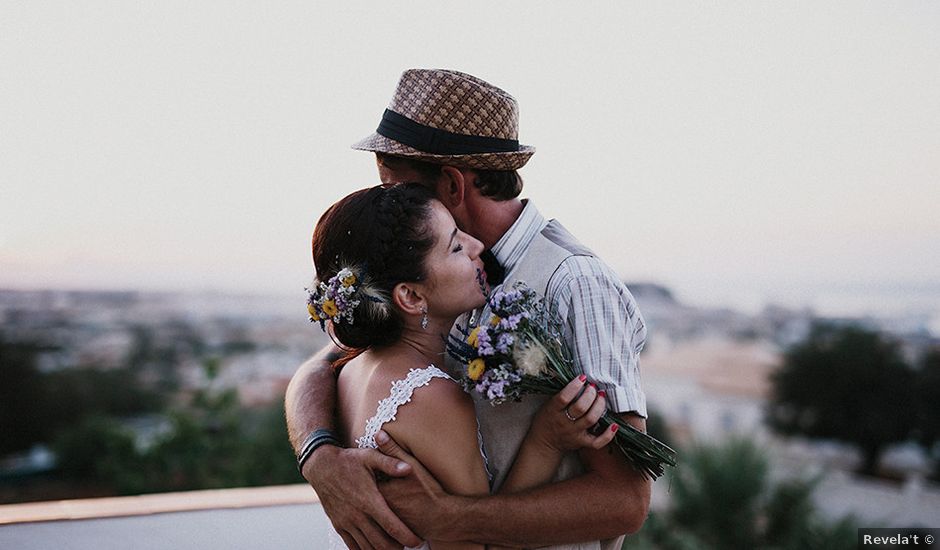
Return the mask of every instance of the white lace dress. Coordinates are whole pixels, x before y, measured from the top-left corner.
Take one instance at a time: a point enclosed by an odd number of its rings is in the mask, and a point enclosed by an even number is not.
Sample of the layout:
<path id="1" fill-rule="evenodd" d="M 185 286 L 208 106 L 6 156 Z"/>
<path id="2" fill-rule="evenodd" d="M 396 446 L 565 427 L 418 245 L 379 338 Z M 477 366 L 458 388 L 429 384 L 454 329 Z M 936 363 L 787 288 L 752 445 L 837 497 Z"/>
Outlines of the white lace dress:
<path id="1" fill-rule="evenodd" d="M 374 437 L 384 424 L 395 420 L 399 407 L 411 401 L 414 390 L 420 387 L 428 385 L 433 378 L 443 378 L 453 380 L 449 375 L 434 365 L 430 365 L 424 368 L 411 369 L 406 377 L 393 382 L 391 388 L 389 396 L 379 401 L 375 415 L 367 421 L 363 435 L 356 440 L 358 448 L 378 448 Z M 341 550 L 346 548 L 345 544 L 337 533 L 331 527 L 330 540 L 330 550 Z M 420 547 L 412 548 L 407 548 L 404 550 L 429 550 L 429 545 L 425 542 Z M 480 440 L 480 448 L 485 464 L 486 458 Z"/>

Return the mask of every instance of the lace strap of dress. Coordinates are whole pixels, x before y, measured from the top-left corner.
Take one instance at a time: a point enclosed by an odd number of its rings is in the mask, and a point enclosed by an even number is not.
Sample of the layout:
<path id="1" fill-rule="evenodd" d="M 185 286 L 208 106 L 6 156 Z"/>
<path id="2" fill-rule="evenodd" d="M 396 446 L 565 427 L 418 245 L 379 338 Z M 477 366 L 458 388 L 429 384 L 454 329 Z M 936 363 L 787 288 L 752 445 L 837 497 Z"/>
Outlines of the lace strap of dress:
<path id="1" fill-rule="evenodd" d="M 441 378 L 452 379 L 445 372 L 432 364 L 427 367 L 419 369 L 411 369 L 406 377 L 392 383 L 390 395 L 379 402 L 375 415 L 367 421 L 364 435 L 356 440 L 358 448 L 376 448 L 375 435 L 385 423 L 395 420 L 398 408 L 402 405 L 411 401 L 414 390 L 419 387 L 428 385 L 433 378 Z"/>

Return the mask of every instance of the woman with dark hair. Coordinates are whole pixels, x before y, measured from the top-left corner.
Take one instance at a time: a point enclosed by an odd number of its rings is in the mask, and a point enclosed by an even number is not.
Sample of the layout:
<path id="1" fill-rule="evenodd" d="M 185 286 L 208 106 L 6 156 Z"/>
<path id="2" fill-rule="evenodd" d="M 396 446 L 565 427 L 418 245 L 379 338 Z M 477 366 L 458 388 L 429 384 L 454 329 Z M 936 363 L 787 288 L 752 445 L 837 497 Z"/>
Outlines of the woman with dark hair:
<path id="1" fill-rule="evenodd" d="M 345 445 L 376 448 L 375 437 L 380 428 L 426 467 L 448 492 L 467 495 L 488 495 L 489 481 L 472 400 L 443 370 L 446 338 L 459 314 L 484 305 L 488 289 L 480 255 L 484 245 L 459 229 L 447 209 L 419 184 L 405 184 L 394 187 L 374 187 L 353 193 L 331 206 L 318 222 L 313 237 L 313 258 L 318 278 L 307 301 L 311 319 L 320 322 L 348 352 L 338 363 L 337 414 Z M 583 376 L 572 381 L 558 396 L 563 407 L 553 406 L 550 399 L 535 417 L 502 491 L 513 492 L 551 481 L 564 452 L 584 447 L 602 448 L 614 437 L 609 429 L 597 437 L 587 432 L 606 408 L 603 396 L 589 403 L 580 390 L 586 382 Z M 484 548 L 480 544 L 428 541 L 425 549 Z M 564 413 L 565 404 L 590 411 L 574 423 Z"/>

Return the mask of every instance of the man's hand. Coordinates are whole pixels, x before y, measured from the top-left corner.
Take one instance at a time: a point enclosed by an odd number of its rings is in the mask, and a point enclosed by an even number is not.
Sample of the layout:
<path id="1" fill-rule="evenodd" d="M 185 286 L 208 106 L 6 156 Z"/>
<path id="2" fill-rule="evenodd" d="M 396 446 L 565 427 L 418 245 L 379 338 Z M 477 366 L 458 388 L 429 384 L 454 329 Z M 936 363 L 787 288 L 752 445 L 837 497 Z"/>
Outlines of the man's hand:
<path id="1" fill-rule="evenodd" d="M 455 508 L 462 499 L 448 494 L 420 462 L 402 449 L 386 432 L 380 430 L 375 437 L 379 450 L 391 460 L 395 459 L 408 463 L 413 474 L 381 483 L 379 488 L 386 501 L 400 518 L 409 525 L 426 540 L 461 540 L 454 537 L 456 524 L 453 520 L 459 513 Z"/>
<path id="2" fill-rule="evenodd" d="M 344 449 L 329 445 L 323 445 L 317 449 L 304 465 L 302 474 L 317 493 L 324 510 L 348 547 L 357 550 L 385 550 L 400 549 L 403 545 L 416 546 L 421 542 L 392 512 L 377 489 L 375 477 L 378 472 L 391 476 L 405 476 L 411 471 L 408 465 L 370 449 Z M 285 410 L 289 435 L 294 451 L 299 452 L 306 435 L 316 428 L 333 428 L 336 397 L 336 380 L 331 364 L 341 351 L 330 343 L 298 368 L 288 387 L 285 398 Z"/>
<path id="3" fill-rule="evenodd" d="M 336 530 L 349 548 L 361 550 L 379 549 L 384 550 L 399 549 L 403 546 L 417 546 L 422 542 L 391 510 L 378 490 L 375 475 L 380 472 L 395 477 L 408 475 L 412 469 L 408 464 L 371 449 L 345 449 L 329 445 L 325 445 L 316 450 L 304 466 L 302 474 L 318 494 L 321 504 Z"/>

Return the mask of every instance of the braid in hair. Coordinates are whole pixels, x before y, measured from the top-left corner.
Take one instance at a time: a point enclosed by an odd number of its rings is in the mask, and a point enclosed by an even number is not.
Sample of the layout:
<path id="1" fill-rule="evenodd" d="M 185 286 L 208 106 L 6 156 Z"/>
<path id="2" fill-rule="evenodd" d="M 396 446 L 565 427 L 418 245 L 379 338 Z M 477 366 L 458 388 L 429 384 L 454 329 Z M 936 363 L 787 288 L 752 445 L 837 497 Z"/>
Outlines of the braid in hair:
<path id="1" fill-rule="evenodd" d="M 433 237 L 427 228 L 432 194 L 419 184 L 403 184 L 392 188 L 377 187 L 356 192 L 333 205 L 318 222 L 313 239 L 314 261 L 320 280 L 326 280 L 344 266 L 357 266 L 361 285 L 368 287 L 368 294 L 383 297 L 379 300 L 362 299 L 354 312 L 355 323 L 332 323 L 332 331 L 343 345 L 359 351 L 370 347 L 388 345 L 398 340 L 402 327 L 402 318 L 392 305 L 390 298 L 393 289 L 397 283 L 419 281 L 425 278 L 425 258 L 433 243 Z"/>
<path id="2" fill-rule="evenodd" d="M 418 281 L 424 278 L 424 270 L 421 264 L 408 263 L 404 264 L 400 261 L 401 257 L 413 256 L 414 247 L 421 244 L 428 238 L 426 224 L 427 202 L 423 196 L 410 192 L 415 190 L 397 186 L 389 189 L 381 196 L 376 209 L 375 223 L 373 227 L 375 245 L 369 252 L 370 263 L 378 273 L 383 274 L 384 278 L 399 279 L 399 281 Z"/>

